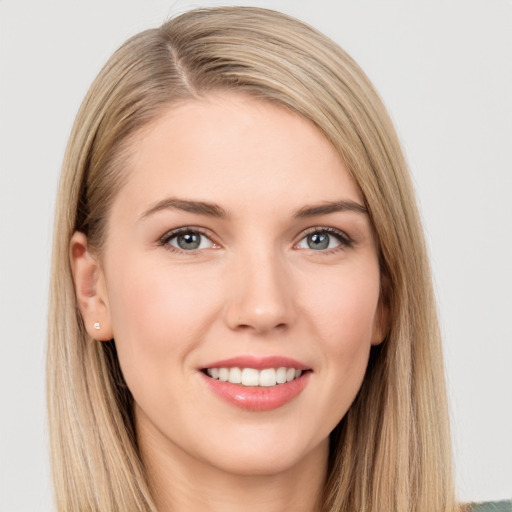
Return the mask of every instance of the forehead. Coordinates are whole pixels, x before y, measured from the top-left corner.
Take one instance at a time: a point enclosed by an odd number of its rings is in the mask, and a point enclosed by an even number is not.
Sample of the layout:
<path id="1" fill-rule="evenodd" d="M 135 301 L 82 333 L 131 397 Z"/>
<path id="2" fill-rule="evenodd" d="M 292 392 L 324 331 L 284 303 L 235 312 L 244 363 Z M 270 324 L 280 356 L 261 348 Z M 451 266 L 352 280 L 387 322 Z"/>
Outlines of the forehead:
<path id="1" fill-rule="evenodd" d="M 342 198 L 363 202 L 362 194 L 347 170 L 340 156 L 325 135 L 309 121 L 280 106 L 238 94 L 215 94 L 202 99 L 184 102 L 165 111 L 131 140 L 128 181 L 119 194 L 119 199 L 129 201 L 134 209 L 147 207 L 148 202 L 160 200 L 169 195 L 191 199 L 226 203 L 226 207 L 267 207 L 287 204 L 294 208 L 301 207 L 302 203 L 338 200 Z"/>

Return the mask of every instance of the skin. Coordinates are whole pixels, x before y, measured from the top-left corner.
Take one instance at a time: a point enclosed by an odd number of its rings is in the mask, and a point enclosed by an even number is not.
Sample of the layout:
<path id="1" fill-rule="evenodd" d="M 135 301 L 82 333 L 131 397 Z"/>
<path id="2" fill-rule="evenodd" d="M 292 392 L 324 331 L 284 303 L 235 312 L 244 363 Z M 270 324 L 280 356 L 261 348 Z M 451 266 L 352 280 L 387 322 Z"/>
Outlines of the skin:
<path id="1" fill-rule="evenodd" d="M 122 370 L 135 401 L 135 412 L 139 441 L 159 511 L 223 511 L 317 511 L 326 472 L 329 434 L 345 414 L 358 392 L 366 369 L 371 346 L 381 342 L 385 331 L 385 311 L 379 306 L 380 280 L 377 252 L 368 215 L 358 210 L 304 212 L 306 208 L 345 200 L 363 206 L 363 197 L 333 146 L 312 124 L 283 108 L 235 94 L 220 94 L 172 107 L 134 139 L 128 179 L 112 204 L 105 247 L 100 256 L 88 249 L 86 236 L 76 232 L 71 242 L 71 258 L 80 309 L 90 335 L 99 340 L 115 338 Z M 292 357 L 311 368 L 308 384 L 299 396 L 275 410 L 260 412 L 242 410 L 211 393 L 200 370 L 215 361 L 243 355 Z M 214 203 L 226 213 L 222 217 L 170 207 L 150 210 L 167 198 Z M 168 232 L 185 227 L 205 234 L 198 249 L 182 250 Z M 340 233 L 341 239 L 329 231 L 327 249 L 311 248 L 311 231 L 321 233 L 326 227 Z"/>

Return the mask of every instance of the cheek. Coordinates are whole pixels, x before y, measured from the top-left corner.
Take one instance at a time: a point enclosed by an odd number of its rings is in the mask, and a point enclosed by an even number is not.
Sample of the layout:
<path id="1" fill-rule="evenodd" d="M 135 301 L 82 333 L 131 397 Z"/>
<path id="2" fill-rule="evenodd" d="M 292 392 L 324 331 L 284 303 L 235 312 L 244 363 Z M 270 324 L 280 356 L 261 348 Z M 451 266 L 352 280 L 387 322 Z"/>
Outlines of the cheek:
<path id="1" fill-rule="evenodd" d="M 364 266 L 361 270 L 352 268 L 325 275 L 321 280 L 317 278 L 307 286 L 307 290 L 315 290 L 315 292 L 303 293 L 302 308 L 313 317 L 313 323 L 322 333 L 320 338 L 329 346 L 332 351 L 357 351 L 361 346 L 365 347 L 371 343 L 376 317 L 380 291 L 380 279 L 377 264 Z"/>
<path id="2" fill-rule="evenodd" d="M 116 339 L 130 335 L 142 342 L 156 342 L 162 337 L 168 345 L 170 334 L 182 330 L 184 334 L 199 326 L 198 319 L 208 314 L 207 310 L 215 308 L 215 295 L 210 287 L 205 286 L 205 276 L 199 271 L 190 272 L 185 269 L 171 270 L 159 261 L 154 263 L 148 258 L 134 259 L 125 261 L 110 272 L 108 283 L 110 306 Z M 140 335 L 149 332 L 154 333 L 150 338 Z"/>
<path id="3" fill-rule="evenodd" d="M 180 371 L 185 366 L 181 364 L 201 340 L 208 327 L 217 317 L 218 305 L 214 290 L 204 286 L 205 278 L 201 272 L 171 272 L 164 265 L 143 259 L 126 259 L 110 271 L 108 285 L 114 336 L 122 369 L 128 384 L 141 378 L 165 381 L 170 371 Z"/>
<path id="4" fill-rule="evenodd" d="M 346 413 L 356 396 L 362 383 L 367 367 L 379 296 L 379 273 L 377 267 L 368 266 L 365 272 L 350 272 L 345 275 L 341 273 L 323 281 L 320 292 L 310 295 L 307 306 L 314 315 L 310 324 L 315 328 L 314 336 L 322 348 L 322 365 L 326 379 L 321 381 L 323 388 L 318 399 L 318 407 L 326 410 L 329 418 L 324 425 L 329 432 Z"/>

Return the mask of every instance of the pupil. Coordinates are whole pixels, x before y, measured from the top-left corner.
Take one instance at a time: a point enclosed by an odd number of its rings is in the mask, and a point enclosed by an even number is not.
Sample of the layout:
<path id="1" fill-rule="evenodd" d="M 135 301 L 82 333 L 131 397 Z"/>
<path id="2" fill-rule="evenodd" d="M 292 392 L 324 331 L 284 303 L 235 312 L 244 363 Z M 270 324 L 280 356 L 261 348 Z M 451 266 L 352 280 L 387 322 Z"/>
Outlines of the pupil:
<path id="1" fill-rule="evenodd" d="M 186 250 L 195 249 L 199 248 L 200 242 L 200 235 L 193 233 L 187 233 L 178 236 L 178 243 L 179 247 Z"/>
<path id="2" fill-rule="evenodd" d="M 322 233 L 315 233 L 308 236 L 308 246 L 312 249 L 316 250 L 320 250 L 328 248 L 329 244 L 329 235 Z"/>

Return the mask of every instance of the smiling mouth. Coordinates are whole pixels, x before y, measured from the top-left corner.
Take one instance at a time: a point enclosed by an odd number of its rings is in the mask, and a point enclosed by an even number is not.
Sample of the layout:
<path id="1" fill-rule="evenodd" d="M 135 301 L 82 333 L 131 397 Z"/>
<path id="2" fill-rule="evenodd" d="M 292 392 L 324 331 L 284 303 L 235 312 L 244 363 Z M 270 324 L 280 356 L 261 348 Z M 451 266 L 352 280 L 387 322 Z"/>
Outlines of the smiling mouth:
<path id="1" fill-rule="evenodd" d="M 303 370 L 290 367 L 266 368 L 260 370 L 248 367 L 244 368 L 236 367 L 216 367 L 212 368 L 207 368 L 202 371 L 210 378 L 223 382 L 228 382 L 233 384 L 237 384 L 248 387 L 272 387 L 287 383 L 300 378 L 303 373 L 308 370 Z"/>

